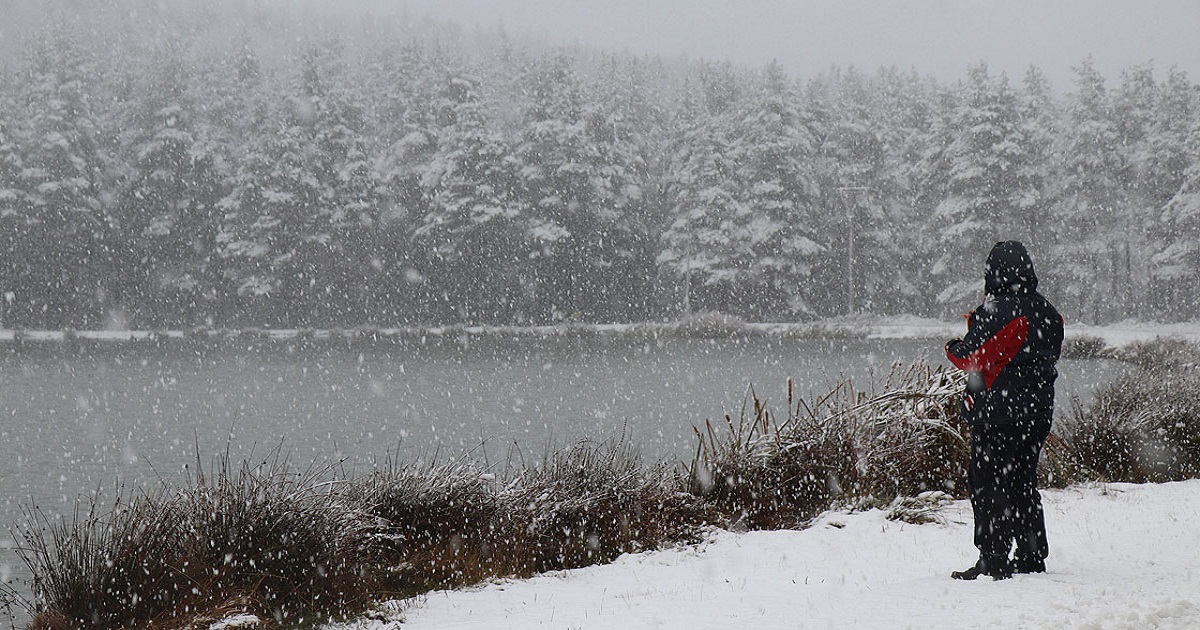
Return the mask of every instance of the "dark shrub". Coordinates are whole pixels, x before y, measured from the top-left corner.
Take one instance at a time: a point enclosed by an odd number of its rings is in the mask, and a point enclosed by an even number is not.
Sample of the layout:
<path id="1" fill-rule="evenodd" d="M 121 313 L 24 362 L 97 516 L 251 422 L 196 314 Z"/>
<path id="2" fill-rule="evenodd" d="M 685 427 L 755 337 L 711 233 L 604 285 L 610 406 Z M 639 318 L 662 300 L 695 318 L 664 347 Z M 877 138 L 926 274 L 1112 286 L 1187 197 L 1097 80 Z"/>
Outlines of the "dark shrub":
<path id="1" fill-rule="evenodd" d="M 263 464 L 231 470 L 227 456 L 218 460 L 211 476 L 199 471 L 186 489 L 172 495 L 162 491 L 119 500 L 110 512 L 100 512 L 100 499 L 93 497 L 87 510 L 77 509 L 73 516 L 52 522 L 38 514 L 30 514 L 21 533 L 25 541 L 18 551 L 34 576 L 33 589 L 37 603 L 26 606 L 35 626 L 83 628 L 174 627 L 235 612 L 251 612 L 284 625 L 365 605 L 361 568 L 371 521 L 336 496 L 334 484 L 315 471 L 293 474 L 277 454 Z"/>
<path id="2" fill-rule="evenodd" d="M 392 463 L 359 482 L 355 502 L 366 506 L 366 511 L 378 520 L 378 530 L 373 537 L 374 566 L 380 586 L 392 594 L 402 596 L 478 582 L 505 573 L 494 566 L 504 559 L 496 557 L 498 502 L 491 478 L 471 462 L 461 460 L 442 464 L 423 463 L 401 464 Z"/>
<path id="3" fill-rule="evenodd" d="M 1106 344 L 1104 340 L 1098 337 L 1090 336 L 1074 336 L 1064 339 L 1062 347 L 1061 357 L 1067 359 L 1092 359 L 1100 357 L 1105 354 Z"/>
<path id="4" fill-rule="evenodd" d="M 54 603 L 52 610 L 43 610 L 30 606 L 28 612 L 34 616 L 34 623 L 54 627 L 121 627 L 149 617 L 168 606 L 180 580 L 169 560 L 180 558 L 181 521 L 178 506 L 157 494 L 143 494 L 123 500 L 118 492 L 117 507 L 107 514 L 99 512 L 100 496 L 81 499 L 71 516 L 52 521 L 36 510 L 27 514 L 26 525 L 17 530 L 26 543 L 17 549 L 31 573 L 38 578 L 33 583 L 35 597 L 41 601 Z"/>
<path id="5" fill-rule="evenodd" d="M 1200 371 L 1197 367 L 1200 350 L 1196 345 L 1176 340 L 1160 340 L 1131 346 L 1121 351 L 1120 356 L 1136 363 L 1137 367 L 1132 373 L 1101 390 L 1087 409 L 1076 405 L 1062 434 L 1078 463 L 1107 481 L 1158 482 L 1200 477 L 1200 384 Z"/>
<path id="6" fill-rule="evenodd" d="M 705 519 L 705 510 L 696 497 L 681 492 L 681 483 L 666 466 L 643 467 L 637 453 L 624 438 L 598 442 L 582 441 L 569 448 L 549 455 L 542 464 L 526 469 L 501 496 L 505 511 L 501 528 L 512 534 L 517 543 L 515 557 L 527 558 L 531 564 L 523 568 L 532 572 L 580 567 L 609 561 L 623 553 L 640 551 L 691 538 Z"/>
<path id="7" fill-rule="evenodd" d="M 191 485 L 178 499 L 185 513 L 184 564 L 178 569 L 191 583 L 189 610 L 221 605 L 234 598 L 248 598 L 254 611 L 279 620 L 300 618 L 339 610 L 358 602 L 363 595 L 359 582 L 365 543 L 375 524 L 356 506 L 348 505 L 335 491 L 338 484 L 320 469 L 294 473 L 277 453 L 259 465 L 244 464 L 234 472 L 227 458 L 218 460 L 212 477 L 199 472 Z"/>

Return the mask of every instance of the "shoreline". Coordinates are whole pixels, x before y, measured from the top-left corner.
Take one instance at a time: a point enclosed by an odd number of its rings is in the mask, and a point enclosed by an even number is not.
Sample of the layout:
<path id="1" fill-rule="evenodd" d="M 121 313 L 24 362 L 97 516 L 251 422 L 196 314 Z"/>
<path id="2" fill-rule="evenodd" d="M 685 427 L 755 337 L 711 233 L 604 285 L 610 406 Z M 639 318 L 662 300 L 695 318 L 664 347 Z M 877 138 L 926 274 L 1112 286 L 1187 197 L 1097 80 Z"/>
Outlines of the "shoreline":
<path id="1" fill-rule="evenodd" d="M 734 419 L 696 431 L 697 445 L 691 465 L 668 468 L 644 462 L 618 438 L 600 442 L 585 440 L 505 474 L 500 484 L 494 471 L 461 458 L 443 466 L 421 463 L 390 466 L 343 479 L 334 468 L 294 471 L 278 450 L 261 462 L 216 459 L 205 474 L 198 447 L 196 475 L 177 488 L 129 496 L 98 519 L 76 515 L 51 533 L 28 527 L 23 561 L 35 577 L 57 587 L 46 600 L 69 606 L 64 610 L 28 608 L 29 613 L 125 619 L 127 602 L 110 598 L 112 593 L 148 593 L 145 615 L 231 612 L 261 620 L 274 606 L 305 614 L 354 616 L 384 592 L 428 597 L 431 592 L 604 564 L 630 552 L 671 547 L 709 529 L 770 531 L 803 528 L 813 515 L 839 506 L 882 507 L 905 497 L 941 501 L 965 486 L 963 429 L 954 423 L 962 375 L 922 365 L 905 370 L 889 390 L 870 396 L 845 384 L 807 403 L 787 399 L 786 411 L 777 416 L 758 397 Z M 1048 485 L 1063 487 L 1090 481 L 1138 481 L 1098 470 L 1124 471 L 1120 454 L 1079 450 L 1108 425 L 1099 417 L 1096 431 L 1049 445 L 1044 470 Z M 196 567 L 202 576 L 218 575 L 222 593 L 204 602 L 208 608 L 189 611 L 190 599 L 175 600 L 158 559 L 170 557 L 169 566 Z M 859 328 L 860 337 L 944 335 L 943 323 L 909 320 L 891 330 Z M 279 522 L 289 526 L 287 551 L 262 556 L 263 544 L 240 534 L 269 530 Z M 1129 452 L 1174 452 L 1165 432 L 1153 427 Z M 117 590 L 76 584 L 70 575 L 122 576 Z M 1159 402 L 1158 375 L 1128 381 L 1147 401 Z M 370 573 L 380 581 L 344 591 L 342 578 Z M 91 561 L 121 557 L 119 571 Z M 312 557 L 335 571 L 311 574 Z M 169 600 L 183 603 L 184 611 L 153 608 Z M 155 552 L 131 555 L 120 546 L 126 543 Z M 521 539 L 495 539 L 496 532 L 525 532 Z M 61 566 L 78 549 L 85 551 L 75 566 Z M 756 333 L 771 334 L 779 327 L 744 327 Z M 272 331 L 285 340 L 308 332 Z M 1156 470 L 1135 462 L 1131 474 Z M 918 506 L 911 514 L 918 522 L 927 511 Z M 268 573 L 274 581 L 263 591 L 261 581 Z M 212 540 L 228 541 L 210 554 Z M 88 610 L 69 608 L 82 600 Z M 897 448 L 895 437 L 911 440 Z M 1159 342 L 1166 353 L 1174 342 Z M 588 331 L 577 326 L 556 331 Z"/>
<path id="2" fill-rule="evenodd" d="M 862 316 L 829 318 L 810 322 L 772 323 L 744 322 L 736 318 L 712 315 L 703 315 L 684 320 L 613 324 L 570 323 L 536 326 L 502 325 L 467 325 L 339 328 L 323 329 L 205 328 L 186 330 L 47 330 L 0 329 L 0 345 L 23 343 L 60 343 L 83 341 L 111 344 L 174 341 L 219 341 L 242 340 L 265 341 L 393 341 L 464 337 L 469 338 L 513 338 L 620 337 L 715 338 L 731 336 L 794 338 L 942 339 L 962 334 L 962 323 L 912 316 Z M 1161 337 L 1174 337 L 1200 342 L 1200 321 L 1172 323 L 1125 321 L 1107 325 L 1067 324 L 1067 338 L 1098 338 L 1111 348 Z"/>

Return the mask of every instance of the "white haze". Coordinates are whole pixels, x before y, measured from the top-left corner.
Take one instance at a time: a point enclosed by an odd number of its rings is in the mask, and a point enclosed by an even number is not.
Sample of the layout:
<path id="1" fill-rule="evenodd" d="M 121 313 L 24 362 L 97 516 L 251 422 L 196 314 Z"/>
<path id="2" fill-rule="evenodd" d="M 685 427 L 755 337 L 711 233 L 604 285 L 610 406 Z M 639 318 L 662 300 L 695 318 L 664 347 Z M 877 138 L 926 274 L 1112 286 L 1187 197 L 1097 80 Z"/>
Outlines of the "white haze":
<path id="1" fill-rule="evenodd" d="M 1097 68 L 1111 78 L 1128 66 L 1152 62 L 1161 70 L 1176 66 L 1194 76 L 1200 73 L 1200 46 L 1195 45 L 1195 34 L 1200 31 L 1200 4 L 1190 0 L 1109 1 L 1071 0 L 997 0 L 880 2 L 869 0 L 750 0 L 734 3 L 712 0 L 408 0 L 402 4 L 412 14 L 451 19 L 468 28 L 492 29 L 501 26 L 512 32 L 539 36 L 558 43 L 578 43 L 640 54 L 683 55 L 758 65 L 775 60 L 799 76 L 811 76 L 835 66 L 869 69 L 893 65 L 950 81 L 961 77 L 968 66 L 981 61 L 1017 79 L 1030 64 L 1040 66 L 1057 85 L 1070 79 L 1070 67 L 1090 54 Z M 359 8 L 395 7 L 397 3 L 380 0 L 355 0 Z"/>

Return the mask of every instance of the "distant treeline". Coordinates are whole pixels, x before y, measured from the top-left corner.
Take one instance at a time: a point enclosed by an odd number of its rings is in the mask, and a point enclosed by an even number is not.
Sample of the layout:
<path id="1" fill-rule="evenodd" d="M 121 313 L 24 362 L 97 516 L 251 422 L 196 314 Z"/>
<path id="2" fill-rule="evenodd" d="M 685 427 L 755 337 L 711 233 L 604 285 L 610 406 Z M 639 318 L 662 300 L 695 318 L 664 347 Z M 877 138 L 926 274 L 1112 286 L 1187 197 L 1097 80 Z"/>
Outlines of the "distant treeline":
<path id="1" fill-rule="evenodd" d="M 839 69 L 814 77 L 791 77 L 774 63 L 757 69 L 697 60 L 666 60 L 524 43 L 500 31 L 470 35 L 406 16 L 360 20 L 307 15 L 254 2 L 204 2 L 166 9 L 161 3 L 116 0 L 90 5 L 50 3 L 42 15 L 17 2 L 45 24 L 25 30 L 0 77 L 0 328 L 185 328 L 199 326 L 316 327 L 645 321 L 714 310 L 752 321 L 793 321 L 853 312 L 949 315 L 979 298 L 983 257 L 996 239 L 1017 238 L 1029 243 L 1047 292 L 1071 321 L 1192 319 L 1200 292 L 1200 139 L 1197 86 L 1182 72 L 1137 65 L 1106 81 L 1089 59 L 1078 60 L 1072 84 L 1056 91 L 1035 66 L 1017 80 L 974 64 L 952 85 L 910 71 Z"/>

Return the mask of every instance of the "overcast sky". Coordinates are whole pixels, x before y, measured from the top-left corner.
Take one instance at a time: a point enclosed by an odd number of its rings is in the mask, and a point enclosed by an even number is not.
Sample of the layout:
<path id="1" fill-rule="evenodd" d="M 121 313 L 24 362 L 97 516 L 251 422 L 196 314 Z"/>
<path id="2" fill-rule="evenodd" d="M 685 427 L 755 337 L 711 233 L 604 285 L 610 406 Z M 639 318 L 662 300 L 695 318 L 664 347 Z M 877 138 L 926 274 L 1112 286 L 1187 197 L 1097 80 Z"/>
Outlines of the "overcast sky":
<path id="1" fill-rule="evenodd" d="M 867 70 L 893 64 L 950 80 L 964 77 L 968 66 L 982 60 L 1018 81 L 1030 64 L 1038 65 L 1060 86 L 1072 76 L 1070 68 L 1088 55 L 1113 84 L 1120 69 L 1151 61 L 1161 78 L 1172 65 L 1187 71 L 1191 80 L 1200 80 L 1200 0 L 486 0 L 358 0 L 408 6 L 410 13 L 449 19 L 467 27 L 494 28 L 501 23 L 510 32 L 535 35 L 556 43 L 585 43 L 608 49 L 667 55 L 681 54 L 757 65 L 775 59 L 800 76 L 812 75 L 835 65 L 854 65 Z"/>

